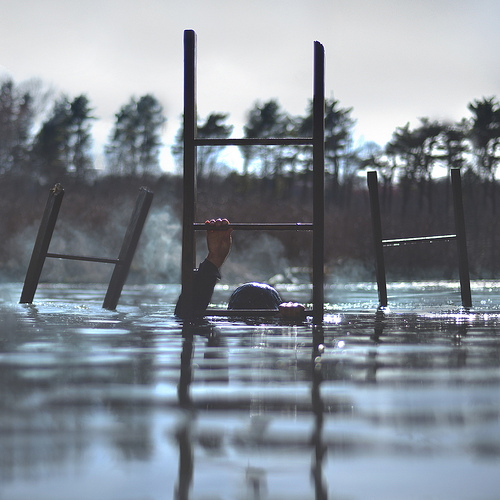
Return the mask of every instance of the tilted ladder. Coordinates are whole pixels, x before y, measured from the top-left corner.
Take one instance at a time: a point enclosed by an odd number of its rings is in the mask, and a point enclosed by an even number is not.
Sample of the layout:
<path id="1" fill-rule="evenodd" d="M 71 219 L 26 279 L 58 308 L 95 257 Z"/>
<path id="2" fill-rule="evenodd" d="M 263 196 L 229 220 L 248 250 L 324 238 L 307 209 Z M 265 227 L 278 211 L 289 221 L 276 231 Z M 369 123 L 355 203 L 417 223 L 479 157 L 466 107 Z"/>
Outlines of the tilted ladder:
<path id="1" fill-rule="evenodd" d="M 116 308 L 131 265 L 132 261 L 153 197 L 153 193 L 144 187 L 140 188 L 136 204 L 128 225 L 119 254 L 118 259 L 50 253 L 49 248 L 64 194 L 64 190 L 60 184 L 56 184 L 50 191 L 35 243 L 25 279 L 21 296 L 20 303 L 32 303 L 39 281 L 46 258 L 52 258 L 114 264 L 114 268 L 103 304 L 103 308 L 112 310 Z"/>
<path id="2" fill-rule="evenodd" d="M 454 168 L 451 172 L 455 227 L 455 234 L 394 239 L 383 239 L 380 212 L 377 172 L 371 171 L 367 173 L 367 180 L 369 191 L 372 225 L 376 266 L 376 276 L 379 300 L 379 307 L 387 307 L 388 302 L 384 254 L 383 247 L 395 247 L 419 243 L 431 243 L 441 241 L 450 241 L 455 240 L 457 244 L 459 275 L 461 291 L 462 306 L 468 308 L 472 305 L 465 224 L 460 169 Z"/>
<path id="3" fill-rule="evenodd" d="M 198 230 L 205 230 L 205 224 L 195 222 L 196 206 L 197 146 L 288 145 L 311 145 L 313 153 L 313 221 L 304 223 L 231 223 L 232 228 L 238 230 L 304 230 L 313 232 L 313 264 L 312 268 L 313 302 L 312 316 L 314 324 L 322 324 L 324 311 L 324 109 L 325 105 L 324 90 L 324 46 L 318 42 L 314 42 L 313 125 L 313 136 L 309 138 L 226 138 L 197 138 L 196 60 L 196 32 L 187 29 L 184 33 L 184 159 L 182 265 L 182 292 L 187 304 L 193 304 L 193 272 L 196 254 L 194 233 Z M 215 315 L 238 314 L 251 315 L 252 311 L 232 312 L 210 309 L 208 314 Z"/>

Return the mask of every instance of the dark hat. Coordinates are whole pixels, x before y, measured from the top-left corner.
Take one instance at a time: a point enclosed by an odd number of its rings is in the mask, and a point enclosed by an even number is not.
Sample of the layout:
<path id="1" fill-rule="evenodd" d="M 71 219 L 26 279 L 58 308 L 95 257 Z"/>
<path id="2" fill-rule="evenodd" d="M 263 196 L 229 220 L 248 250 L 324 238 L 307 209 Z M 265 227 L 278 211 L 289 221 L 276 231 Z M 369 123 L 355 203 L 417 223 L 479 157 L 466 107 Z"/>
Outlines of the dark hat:
<path id="1" fill-rule="evenodd" d="M 263 309 L 278 310 L 282 300 L 276 289 L 266 284 L 253 282 L 241 285 L 234 291 L 229 300 L 228 309 Z"/>

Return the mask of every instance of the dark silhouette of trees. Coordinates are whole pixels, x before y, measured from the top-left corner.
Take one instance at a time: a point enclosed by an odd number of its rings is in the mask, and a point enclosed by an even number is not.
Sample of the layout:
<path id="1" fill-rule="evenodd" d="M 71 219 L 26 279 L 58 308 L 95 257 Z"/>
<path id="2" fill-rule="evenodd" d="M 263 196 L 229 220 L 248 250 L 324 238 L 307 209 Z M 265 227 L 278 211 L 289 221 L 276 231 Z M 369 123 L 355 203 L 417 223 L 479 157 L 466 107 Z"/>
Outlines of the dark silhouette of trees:
<path id="1" fill-rule="evenodd" d="M 224 113 L 212 112 L 206 119 L 204 123 L 198 125 L 197 130 L 197 138 L 226 138 L 230 137 L 234 127 L 225 123 L 229 115 Z M 216 173 L 219 168 L 220 157 L 225 148 L 218 146 L 202 146 L 197 148 L 197 172 L 199 176 Z M 183 148 L 184 132 L 182 124 L 175 137 L 175 143 L 171 148 L 171 152 L 178 167 L 182 172 L 183 158 Z"/>
<path id="2" fill-rule="evenodd" d="M 356 121 L 351 117 L 352 108 L 341 108 L 337 99 L 325 99 L 325 158 L 326 188 L 327 200 L 333 201 L 338 204 L 342 204 L 348 197 L 348 193 L 352 187 L 352 179 L 360 165 L 356 154 L 353 148 L 353 129 Z M 310 100 L 304 117 L 298 117 L 296 129 L 298 136 L 312 136 L 313 130 L 313 104 Z M 310 147 L 301 147 L 301 160 L 304 170 L 312 173 L 312 151 Z M 341 197 L 340 189 L 342 183 L 346 189 Z"/>
<path id="3" fill-rule="evenodd" d="M 116 121 L 105 151 L 108 172 L 116 174 L 131 175 L 155 174 L 160 172 L 159 153 L 162 144 L 161 137 L 161 131 L 166 119 L 163 113 L 163 108 L 157 99 L 152 94 L 146 94 L 137 100 L 133 97 L 120 110 L 116 115 Z"/>
<path id="4" fill-rule="evenodd" d="M 70 105 L 70 127 L 71 133 L 70 138 L 71 156 L 72 156 L 69 168 L 75 172 L 77 179 L 82 180 L 88 176 L 90 171 L 93 167 L 93 162 L 90 150 L 92 143 L 92 138 L 90 133 L 91 127 L 91 122 L 96 118 L 91 115 L 92 111 L 90 107 L 88 98 L 84 95 L 80 95 L 73 100 Z"/>
<path id="5" fill-rule="evenodd" d="M 35 120 L 43 109 L 46 96 L 42 93 L 39 81 L 33 80 L 17 85 L 9 78 L 0 83 L 0 173 L 21 174 L 27 166 L 31 150 L 33 129 Z"/>
<path id="6" fill-rule="evenodd" d="M 489 195 L 492 205 L 492 210 L 496 211 L 496 191 L 495 186 L 496 176 L 496 172 L 500 163 L 500 107 L 498 102 L 494 97 L 479 99 L 467 105 L 473 116 L 470 121 L 469 137 L 474 155 L 475 167 L 478 174 L 484 180 L 486 193 L 485 200 Z"/>
<path id="7" fill-rule="evenodd" d="M 282 110 L 280 105 L 276 99 L 272 99 L 264 103 L 256 102 L 248 113 L 246 123 L 243 128 L 245 138 L 267 138 L 292 137 L 295 129 L 294 121 L 289 114 Z M 256 173 L 263 177 L 278 176 L 284 172 L 286 164 L 293 170 L 295 154 L 294 148 L 286 148 L 282 146 L 241 146 L 240 151 L 243 158 L 243 171 L 244 175 L 248 174 L 250 167 L 254 164 Z"/>
<path id="8" fill-rule="evenodd" d="M 90 132 L 91 122 L 95 119 L 91 114 L 88 98 L 84 95 L 80 95 L 70 102 L 66 96 L 60 97 L 55 103 L 51 114 L 41 127 L 34 140 L 32 160 L 36 175 L 43 180 L 51 182 L 59 181 L 68 173 L 73 173 L 77 179 L 82 180 L 86 178 L 93 167 L 93 160 L 90 152 L 91 142 L 91 136 Z"/>

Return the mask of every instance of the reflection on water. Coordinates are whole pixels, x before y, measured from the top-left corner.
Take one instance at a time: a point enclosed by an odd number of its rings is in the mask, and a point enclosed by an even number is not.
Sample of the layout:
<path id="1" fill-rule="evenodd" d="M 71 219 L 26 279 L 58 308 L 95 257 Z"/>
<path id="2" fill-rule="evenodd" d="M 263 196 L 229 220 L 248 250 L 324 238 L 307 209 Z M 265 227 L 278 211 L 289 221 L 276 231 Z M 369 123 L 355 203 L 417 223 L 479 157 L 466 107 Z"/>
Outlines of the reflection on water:
<path id="1" fill-rule="evenodd" d="M 473 283 L 474 310 L 460 310 L 460 294 L 456 284 L 430 282 L 389 285 L 390 310 L 376 311 L 377 292 L 373 284 L 361 283 L 328 289 L 328 309 L 324 326 L 234 323 L 222 318 L 210 318 L 198 324 L 183 324 L 172 316 L 178 286 L 151 286 L 126 288 L 117 312 L 100 309 L 105 290 L 100 287 L 43 286 L 38 291 L 36 305 L 17 305 L 21 284 L 0 285 L 0 499 L 211 499 L 303 499 L 498 498 L 500 456 L 500 289 L 494 281 Z M 310 288 L 297 286 L 282 290 L 286 299 L 308 301 Z M 223 305 L 230 291 L 221 286 L 214 299 Z"/>

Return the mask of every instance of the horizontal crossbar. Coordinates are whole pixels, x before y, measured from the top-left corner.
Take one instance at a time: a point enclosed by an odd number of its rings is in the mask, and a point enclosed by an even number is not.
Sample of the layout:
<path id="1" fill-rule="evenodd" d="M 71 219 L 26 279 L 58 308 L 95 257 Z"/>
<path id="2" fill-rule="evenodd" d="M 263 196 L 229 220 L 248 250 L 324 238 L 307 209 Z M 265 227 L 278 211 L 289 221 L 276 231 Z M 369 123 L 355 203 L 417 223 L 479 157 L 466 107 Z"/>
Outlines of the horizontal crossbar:
<path id="1" fill-rule="evenodd" d="M 111 259 L 95 257 L 76 256 L 72 255 L 52 253 L 46 253 L 46 257 L 63 259 L 72 260 L 84 261 L 104 263 L 118 264 L 121 262 L 117 259 Z"/>
<path id="2" fill-rule="evenodd" d="M 406 245 L 420 243 L 431 243 L 435 241 L 448 241 L 456 239 L 456 235 L 444 235 L 424 237 L 419 237 L 396 239 L 382 240 L 382 244 L 387 247 L 394 246 Z"/>
<path id="3" fill-rule="evenodd" d="M 229 227 L 239 230 L 302 230 L 309 231 L 313 230 L 313 223 L 304 223 L 298 222 L 296 223 L 230 223 Z M 194 223 L 193 226 L 194 230 L 206 230 L 208 226 L 204 223 Z M 219 229 L 223 230 L 229 226 L 224 225 L 222 226 L 215 226 L 214 229 Z"/>
<path id="4" fill-rule="evenodd" d="M 227 146 L 232 145 L 236 146 L 259 145 L 313 145 L 313 138 L 195 138 L 193 143 L 197 146 Z"/>
<path id="5" fill-rule="evenodd" d="M 276 317 L 281 313 L 277 310 L 263 309 L 227 309 L 207 308 L 205 316 L 215 316 L 238 317 Z M 306 310 L 305 313 L 306 316 L 312 316 L 313 313 L 312 310 Z"/>

